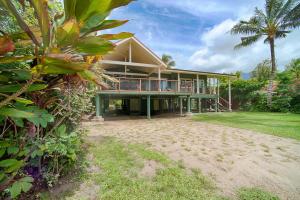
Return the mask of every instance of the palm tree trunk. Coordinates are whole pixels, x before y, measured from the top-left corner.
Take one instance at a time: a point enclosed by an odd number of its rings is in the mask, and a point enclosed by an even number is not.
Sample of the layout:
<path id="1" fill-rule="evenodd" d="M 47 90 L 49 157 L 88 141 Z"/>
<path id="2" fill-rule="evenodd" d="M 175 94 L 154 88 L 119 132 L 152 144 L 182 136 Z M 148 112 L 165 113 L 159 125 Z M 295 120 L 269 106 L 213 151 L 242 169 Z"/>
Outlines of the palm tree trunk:
<path id="1" fill-rule="evenodd" d="M 271 61 L 272 67 L 271 74 L 269 82 L 268 92 L 267 99 L 268 106 L 271 106 L 272 102 L 273 83 L 273 82 L 275 78 L 276 69 L 275 52 L 275 43 L 274 38 L 270 38 L 269 40 L 271 53 Z"/>

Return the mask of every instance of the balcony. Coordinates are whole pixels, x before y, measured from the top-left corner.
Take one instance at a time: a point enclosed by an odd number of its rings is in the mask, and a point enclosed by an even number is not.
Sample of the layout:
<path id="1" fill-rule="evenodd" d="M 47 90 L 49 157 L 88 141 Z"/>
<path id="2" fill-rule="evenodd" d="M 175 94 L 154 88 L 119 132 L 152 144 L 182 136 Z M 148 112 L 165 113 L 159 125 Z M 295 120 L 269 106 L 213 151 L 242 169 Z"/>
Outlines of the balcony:
<path id="1" fill-rule="evenodd" d="M 137 92 L 147 92 L 180 93 L 192 93 L 196 94 L 197 93 L 197 89 L 196 87 L 197 83 L 194 79 L 194 81 L 190 80 L 181 80 L 179 85 L 178 80 L 171 80 L 163 79 L 159 80 L 157 79 L 135 78 L 117 78 L 118 82 L 113 82 L 107 83 L 108 87 L 108 88 L 102 90 L 109 91 L 122 92 L 126 91 Z M 216 87 L 210 87 L 206 86 L 202 83 L 199 88 L 199 93 L 202 94 L 216 94 Z M 177 87 L 180 85 L 180 88 Z"/>

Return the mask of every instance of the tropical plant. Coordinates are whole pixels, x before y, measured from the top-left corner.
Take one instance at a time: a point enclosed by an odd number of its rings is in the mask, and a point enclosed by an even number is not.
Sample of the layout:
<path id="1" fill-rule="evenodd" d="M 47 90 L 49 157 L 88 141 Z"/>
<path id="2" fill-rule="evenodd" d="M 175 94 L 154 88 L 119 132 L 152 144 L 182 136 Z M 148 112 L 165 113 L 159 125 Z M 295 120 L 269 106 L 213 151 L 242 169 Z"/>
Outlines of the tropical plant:
<path id="1" fill-rule="evenodd" d="M 8 194 L 13 198 L 30 189 L 34 175 L 25 170 L 29 160 L 35 160 L 40 173 L 45 156 L 45 151 L 41 151 L 40 145 L 52 144 L 51 137 L 66 119 L 70 118 L 72 109 L 64 96 L 64 90 L 68 85 L 81 84 L 89 81 L 101 86 L 106 86 L 102 79 L 115 80 L 102 74 L 101 66 L 97 63 L 101 56 L 113 50 L 115 45 L 110 41 L 131 37 L 132 33 L 107 34 L 97 35 L 96 32 L 119 26 L 127 22 L 127 20 L 116 20 L 106 19 L 113 9 L 126 5 L 133 0 L 91 0 L 87 3 L 79 0 L 64 0 L 63 13 L 55 13 L 53 9 L 59 1 L 21 0 L 0 0 L 1 21 L 10 20 L 0 28 L 0 126 L 2 130 L 0 137 L 0 199 Z M 62 137 L 64 142 L 72 141 L 70 137 Z M 55 155 L 62 153 L 53 151 Z M 71 132 L 68 126 L 67 131 Z M 69 150 L 73 149 L 71 145 Z"/>
<path id="2" fill-rule="evenodd" d="M 165 54 L 163 54 L 162 57 L 162 61 L 167 65 L 168 69 L 170 69 L 176 66 L 176 62 L 173 60 L 172 56 Z"/>
<path id="3" fill-rule="evenodd" d="M 292 30 L 300 26 L 300 5 L 299 0 L 266 0 L 265 7 L 264 11 L 260 9 L 256 8 L 255 11 L 254 16 L 247 21 L 241 21 L 232 28 L 231 33 L 234 34 L 238 34 L 249 35 L 247 36 L 241 37 L 241 43 L 234 48 L 239 48 L 243 47 L 248 46 L 256 42 L 263 37 L 265 37 L 264 43 L 269 43 L 270 47 L 272 68 L 268 93 L 268 104 L 271 105 L 272 99 L 272 91 L 273 81 L 275 77 L 276 70 L 275 49 L 275 39 L 282 38 L 286 37 Z"/>
<path id="4" fill-rule="evenodd" d="M 299 80 L 300 78 L 300 58 L 296 59 L 294 59 L 286 66 L 286 70 L 290 71 L 292 73 L 296 80 Z"/>
<path id="5" fill-rule="evenodd" d="M 255 78 L 259 81 L 266 81 L 270 79 L 271 71 L 271 61 L 267 59 L 263 61 L 257 65 L 255 69 L 251 72 L 251 78 Z"/>

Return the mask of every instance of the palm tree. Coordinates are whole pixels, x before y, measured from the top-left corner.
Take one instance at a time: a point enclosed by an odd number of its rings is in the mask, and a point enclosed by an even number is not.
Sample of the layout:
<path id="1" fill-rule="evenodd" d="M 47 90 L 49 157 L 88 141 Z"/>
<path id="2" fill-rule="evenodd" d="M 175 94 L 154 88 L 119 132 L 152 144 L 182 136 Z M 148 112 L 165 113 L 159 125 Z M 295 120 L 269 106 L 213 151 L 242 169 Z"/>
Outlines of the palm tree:
<path id="1" fill-rule="evenodd" d="M 271 61 L 269 59 L 265 59 L 267 60 L 264 60 L 256 66 L 254 70 L 251 73 L 251 78 L 255 78 L 259 81 L 262 82 L 260 81 L 264 82 L 270 79 L 271 71 Z"/>
<path id="2" fill-rule="evenodd" d="M 173 59 L 172 56 L 165 54 L 163 54 L 162 57 L 162 61 L 167 65 L 168 69 L 170 69 L 174 67 L 175 67 L 176 63 Z"/>
<path id="3" fill-rule="evenodd" d="M 241 21 L 232 28 L 231 33 L 234 34 L 242 34 L 248 36 L 241 37 L 241 43 L 235 46 L 235 48 L 239 48 L 251 45 L 263 37 L 265 38 L 264 42 L 270 44 L 271 58 L 272 68 L 271 72 L 269 88 L 268 93 L 268 105 L 271 105 L 272 101 L 272 86 L 276 71 L 275 50 L 275 39 L 279 38 L 283 38 L 294 29 L 300 26 L 300 5 L 299 0 L 266 0 L 265 9 L 264 11 L 260 9 L 255 8 L 254 16 L 247 21 Z"/>
<path id="4" fill-rule="evenodd" d="M 291 72 L 294 76 L 296 80 L 299 80 L 300 78 L 300 58 L 296 59 L 293 59 L 286 67 L 287 70 Z"/>

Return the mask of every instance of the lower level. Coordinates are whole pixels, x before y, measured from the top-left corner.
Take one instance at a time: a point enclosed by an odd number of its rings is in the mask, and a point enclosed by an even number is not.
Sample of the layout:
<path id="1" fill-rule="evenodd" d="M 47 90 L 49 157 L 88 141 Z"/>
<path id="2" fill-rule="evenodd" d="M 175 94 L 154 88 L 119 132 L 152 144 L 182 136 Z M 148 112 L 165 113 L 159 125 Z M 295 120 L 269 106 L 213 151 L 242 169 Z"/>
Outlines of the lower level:
<path id="1" fill-rule="evenodd" d="M 124 115 L 145 115 L 149 120 L 153 114 L 154 115 L 164 113 L 179 113 L 180 115 L 189 114 L 193 112 L 198 112 L 196 113 L 211 111 L 215 112 L 220 111 L 220 107 L 219 100 L 218 96 L 214 95 L 205 95 L 201 94 L 197 95 L 169 93 L 170 94 L 159 93 L 161 94 L 149 93 L 142 94 L 128 93 L 115 93 L 101 92 L 96 95 L 95 101 L 96 109 L 96 116 L 98 117 L 107 115 L 111 114 Z"/>

